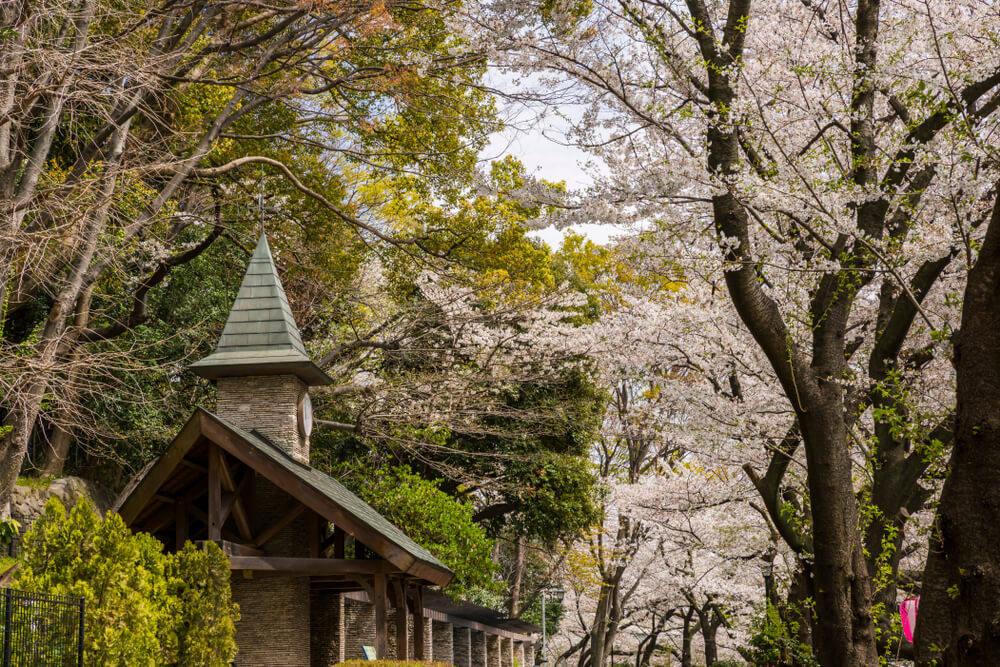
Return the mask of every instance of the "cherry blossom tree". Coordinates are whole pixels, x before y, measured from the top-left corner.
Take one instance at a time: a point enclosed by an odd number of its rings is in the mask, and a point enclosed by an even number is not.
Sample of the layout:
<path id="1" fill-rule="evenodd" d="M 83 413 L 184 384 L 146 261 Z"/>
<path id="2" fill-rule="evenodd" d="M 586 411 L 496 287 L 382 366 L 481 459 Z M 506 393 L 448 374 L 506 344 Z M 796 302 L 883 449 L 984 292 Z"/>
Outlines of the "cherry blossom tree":
<path id="1" fill-rule="evenodd" d="M 895 587 L 874 583 L 886 566 L 894 581 L 905 518 L 926 503 L 931 489 L 919 483 L 952 436 L 948 337 L 957 324 L 957 295 L 975 255 L 997 188 L 989 144 L 998 117 L 1000 72 L 995 49 L 998 16 L 980 2 L 755 2 L 745 1 L 543 3 L 534 14 L 507 3 L 482 3 L 470 8 L 470 22 L 495 34 L 494 46 L 507 66 L 545 82 L 518 94 L 543 104 L 580 106 L 568 139 L 591 151 L 599 161 L 593 191 L 563 200 L 565 222 L 637 222 L 653 226 L 675 265 L 715 259 L 732 307 L 744 325 L 741 335 L 764 355 L 783 395 L 788 418 L 764 473 L 752 471 L 762 501 L 784 540 L 808 554 L 817 617 L 816 650 L 823 664 L 874 664 L 877 660 L 876 615 L 887 619 Z M 782 516 L 782 481 L 798 448 L 805 454 L 810 534 L 795 529 Z"/>
<path id="2" fill-rule="evenodd" d="M 633 655 L 638 666 L 649 663 L 656 651 L 671 643 L 683 664 L 689 664 L 695 651 L 703 651 L 709 665 L 725 650 L 732 657 L 743 638 L 753 603 L 761 599 L 760 556 L 774 549 L 772 533 L 764 516 L 750 504 L 758 494 L 740 468 L 750 454 L 758 465 L 767 461 L 759 431 L 751 433 L 752 412 L 782 407 L 773 390 L 773 378 L 754 367 L 753 348 L 742 359 L 730 353 L 738 338 L 720 299 L 712 300 L 712 286 L 700 278 L 679 279 L 676 270 L 653 280 L 616 280 L 603 287 L 603 316 L 591 325 L 592 356 L 607 397 L 605 420 L 592 455 L 610 492 L 602 505 L 603 524 L 571 549 L 563 571 L 572 594 L 560 646 L 562 659 L 575 658 L 580 665 L 603 664 L 614 655 Z M 614 250 L 633 274 L 639 245 L 624 240 Z M 732 399 L 729 383 L 738 365 L 749 399 L 741 403 Z"/>

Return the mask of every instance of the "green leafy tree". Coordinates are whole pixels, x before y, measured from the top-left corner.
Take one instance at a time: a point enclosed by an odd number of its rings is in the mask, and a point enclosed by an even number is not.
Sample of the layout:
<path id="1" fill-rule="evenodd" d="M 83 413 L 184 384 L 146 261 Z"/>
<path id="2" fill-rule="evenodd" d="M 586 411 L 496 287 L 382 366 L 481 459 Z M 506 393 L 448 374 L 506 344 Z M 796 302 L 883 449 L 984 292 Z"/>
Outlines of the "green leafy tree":
<path id="1" fill-rule="evenodd" d="M 496 566 L 491 559 L 494 543 L 473 520 L 473 508 L 469 503 L 459 501 L 440 489 L 441 480 L 428 481 L 405 466 L 376 470 L 357 465 L 352 467 L 344 466 L 340 469 L 338 476 L 353 487 L 362 498 L 455 572 L 455 577 L 445 590 L 455 598 L 473 597 L 479 600 L 498 595 L 500 586 L 494 579 Z"/>

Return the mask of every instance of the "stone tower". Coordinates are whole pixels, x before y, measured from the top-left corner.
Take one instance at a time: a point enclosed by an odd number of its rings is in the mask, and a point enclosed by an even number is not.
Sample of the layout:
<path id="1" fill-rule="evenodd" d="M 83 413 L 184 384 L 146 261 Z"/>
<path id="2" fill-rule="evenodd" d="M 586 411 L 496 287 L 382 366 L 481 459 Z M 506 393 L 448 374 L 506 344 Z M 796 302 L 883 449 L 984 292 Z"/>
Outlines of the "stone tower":
<path id="1" fill-rule="evenodd" d="M 216 415 L 234 426 L 259 435 L 301 463 L 308 465 L 311 410 L 308 387 L 332 383 L 331 379 L 308 358 L 265 237 L 261 235 L 215 352 L 190 367 L 196 374 L 215 381 L 217 388 Z M 259 579 L 232 578 L 232 599 L 241 605 L 242 620 L 237 624 L 238 666 L 280 665 L 290 667 L 310 667 L 310 580 L 308 576 L 291 576 Z M 297 502 L 282 489 L 257 474 L 253 487 L 254 505 L 253 534 L 276 523 L 293 508 Z M 276 533 L 261 549 L 265 556 L 309 557 L 309 521 L 304 513 Z"/>
<path id="2" fill-rule="evenodd" d="M 283 289 L 266 238 L 262 233 L 215 351 L 190 367 L 196 374 L 215 381 L 217 386 L 217 415 L 241 429 L 257 431 L 299 461 L 308 464 L 311 408 L 307 387 L 330 384 L 332 380 L 308 358 Z"/>

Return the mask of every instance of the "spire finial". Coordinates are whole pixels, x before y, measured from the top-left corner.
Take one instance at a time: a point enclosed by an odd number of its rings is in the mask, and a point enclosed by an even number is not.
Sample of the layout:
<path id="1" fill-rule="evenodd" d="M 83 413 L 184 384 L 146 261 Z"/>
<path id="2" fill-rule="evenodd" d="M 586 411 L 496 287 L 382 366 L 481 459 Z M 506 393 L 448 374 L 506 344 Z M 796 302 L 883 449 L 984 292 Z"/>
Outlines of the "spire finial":
<path id="1" fill-rule="evenodd" d="M 258 208 L 260 232 L 261 236 L 264 236 L 265 230 L 263 209 L 264 195 L 264 169 L 263 164 L 260 167 L 260 176 L 258 198 Z"/>

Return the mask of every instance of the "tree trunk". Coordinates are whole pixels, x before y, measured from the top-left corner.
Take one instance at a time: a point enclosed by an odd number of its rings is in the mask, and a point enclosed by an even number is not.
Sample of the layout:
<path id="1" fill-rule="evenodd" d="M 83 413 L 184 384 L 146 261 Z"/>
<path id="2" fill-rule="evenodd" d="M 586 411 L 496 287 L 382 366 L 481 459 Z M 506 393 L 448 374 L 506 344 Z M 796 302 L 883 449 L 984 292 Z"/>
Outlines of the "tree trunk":
<path id="1" fill-rule="evenodd" d="M 692 638 L 697 629 L 696 627 L 692 627 L 692 623 L 695 611 L 693 605 L 684 616 L 681 657 L 681 667 L 691 667 L 692 663 Z"/>
<path id="2" fill-rule="evenodd" d="M 846 420 L 843 386 L 839 382 L 846 368 L 845 331 L 854 294 L 837 286 L 842 277 L 830 274 L 820 283 L 809 306 L 814 320 L 811 357 L 788 330 L 776 302 L 762 289 L 749 231 L 749 214 L 741 202 L 728 190 L 712 196 L 712 214 L 719 237 L 738 241 L 722 249 L 731 268 L 725 272 L 725 283 L 738 314 L 769 361 L 799 421 L 807 461 L 810 504 L 813 515 L 814 576 L 819 633 L 815 639 L 822 665 L 859 667 L 879 664 L 872 618 L 870 581 L 863 557 Z M 743 36 L 751 0 L 731 1 L 726 29 L 734 35 L 727 51 L 721 51 L 709 31 L 696 35 L 703 57 L 716 67 L 707 67 L 708 94 L 718 118 L 707 129 L 709 171 L 722 176 L 738 176 L 741 162 L 739 142 L 728 115 L 736 104 L 736 94 L 727 70 L 742 56 Z M 708 27 L 714 23 L 702 0 L 686 0 L 694 21 Z M 877 20 L 877 3 L 862 2 L 866 18 L 873 8 Z M 864 263 L 855 255 L 851 262 Z"/>
<path id="3" fill-rule="evenodd" d="M 601 586 L 597 607 L 595 613 L 594 623 L 591 630 L 591 667 L 603 667 L 605 663 L 605 656 L 606 648 L 605 643 L 611 608 L 611 588 L 606 584 Z"/>
<path id="4" fill-rule="evenodd" d="M 718 624 L 714 622 L 702 622 L 701 626 L 704 645 L 704 649 L 706 665 L 710 667 L 718 660 L 717 637 Z"/>
<path id="5" fill-rule="evenodd" d="M 74 305 L 84 293 L 84 277 L 93 262 L 99 239 L 105 228 L 123 149 L 130 122 L 129 120 L 116 130 L 97 192 L 100 204 L 88 218 L 72 267 L 51 308 L 37 346 L 37 351 L 33 360 L 37 366 L 25 368 L 26 389 L 19 397 L 19 402 L 11 407 L 4 423 L 10 430 L 0 441 L 0 508 L 9 508 L 9 500 L 24 458 L 33 427 L 41 407 L 42 400 L 55 373 L 55 368 L 68 317 Z"/>
<path id="6" fill-rule="evenodd" d="M 788 592 L 786 609 L 784 611 L 784 623 L 789 624 L 794 623 L 797 627 L 794 638 L 801 644 L 812 649 L 814 632 L 813 623 L 813 615 L 810 610 L 809 603 L 812 598 L 811 574 L 807 563 L 800 560 L 799 567 L 793 576 Z"/>
<path id="7" fill-rule="evenodd" d="M 1000 620 L 996 608 L 1000 593 L 1000 406 L 1000 198 L 995 203 L 982 248 L 969 275 L 964 298 L 961 327 L 955 337 L 956 411 L 954 444 L 950 461 L 950 473 L 943 487 L 924 575 L 917 627 L 916 646 L 919 665 L 976 666 L 996 665 L 1000 651 Z"/>
<path id="8" fill-rule="evenodd" d="M 41 476 L 62 476 L 65 463 L 69 453 L 70 446 L 73 440 L 73 433 L 71 428 L 57 424 L 53 428 L 53 432 L 48 444 L 45 460 L 40 472 Z"/>
<path id="9" fill-rule="evenodd" d="M 511 584 L 511 594 L 509 608 L 509 613 L 510 617 L 515 618 L 519 616 L 520 598 L 521 589 L 525 560 L 525 540 L 524 536 L 519 536 L 516 542 L 515 560 L 513 576 Z"/>
<path id="10" fill-rule="evenodd" d="M 83 373 L 80 361 L 82 349 L 81 345 L 75 345 L 67 360 L 67 364 L 70 368 L 68 377 L 67 388 L 60 402 L 62 406 L 60 410 L 62 423 L 55 424 L 41 472 L 42 476 L 59 476 L 63 474 L 63 470 L 73 439 L 73 428 L 72 405 L 76 400 L 78 393 L 77 386 Z M 90 306 L 93 289 L 89 287 L 84 290 L 77 304 L 73 325 L 78 330 L 84 329 L 89 323 Z"/>

